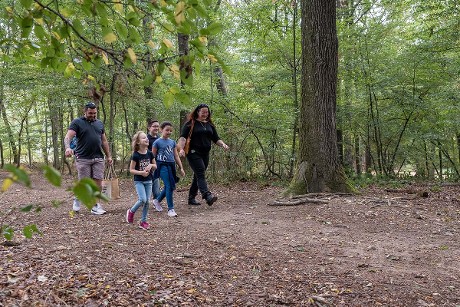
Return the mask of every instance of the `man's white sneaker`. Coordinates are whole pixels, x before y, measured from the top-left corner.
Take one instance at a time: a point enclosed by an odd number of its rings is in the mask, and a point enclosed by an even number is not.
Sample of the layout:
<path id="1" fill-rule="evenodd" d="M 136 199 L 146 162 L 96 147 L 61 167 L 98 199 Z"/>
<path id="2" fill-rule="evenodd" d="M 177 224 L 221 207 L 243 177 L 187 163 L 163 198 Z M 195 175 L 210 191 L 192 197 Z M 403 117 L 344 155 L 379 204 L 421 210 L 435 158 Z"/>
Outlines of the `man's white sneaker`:
<path id="1" fill-rule="evenodd" d="M 101 215 L 107 212 L 102 208 L 103 207 L 99 204 L 97 204 L 91 209 L 91 213 L 97 215 Z"/>
<path id="2" fill-rule="evenodd" d="M 72 208 L 74 212 L 79 212 L 81 208 L 79 200 L 76 198 L 74 198 L 73 202 L 73 206 Z"/>
<path id="3" fill-rule="evenodd" d="M 153 201 L 154 206 L 157 211 L 160 212 L 163 210 L 163 209 L 160 203 L 157 199 L 154 198 Z"/>
<path id="4" fill-rule="evenodd" d="M 169 211 L 168 209 L 168 216 L 173 217 L 177 217 L 177 215 L 174 209 L 170 209 Z"/>

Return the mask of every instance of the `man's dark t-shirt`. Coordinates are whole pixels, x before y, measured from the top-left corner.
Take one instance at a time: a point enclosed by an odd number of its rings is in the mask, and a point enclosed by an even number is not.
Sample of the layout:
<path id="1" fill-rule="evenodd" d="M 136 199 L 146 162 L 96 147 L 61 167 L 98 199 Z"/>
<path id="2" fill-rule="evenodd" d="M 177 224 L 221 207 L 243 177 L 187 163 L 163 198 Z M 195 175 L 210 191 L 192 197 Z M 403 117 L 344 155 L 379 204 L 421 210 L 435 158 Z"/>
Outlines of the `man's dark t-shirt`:
<path id="1" fill-rule="evenodd" d="M 84 117 L 77 118 L 72 121 L 68 129 L 76 132 L 77 142 L 77 146 L 74 152 L 77 158 L 86 159 L 102 158 L 104 157 L 101 146 L 102 146 L 102 134 L 105 132 L 103 123 L 99 120 L 89 121 Z"/>
<path id="2" fill-rule="evenodd" d="M 152 136 L 149 132 L 147 135 L 149 141 L 149 145 L 148 150 L 152 150 L 152 146 L 155 141 L 160 137 L 158 136 Z"/>

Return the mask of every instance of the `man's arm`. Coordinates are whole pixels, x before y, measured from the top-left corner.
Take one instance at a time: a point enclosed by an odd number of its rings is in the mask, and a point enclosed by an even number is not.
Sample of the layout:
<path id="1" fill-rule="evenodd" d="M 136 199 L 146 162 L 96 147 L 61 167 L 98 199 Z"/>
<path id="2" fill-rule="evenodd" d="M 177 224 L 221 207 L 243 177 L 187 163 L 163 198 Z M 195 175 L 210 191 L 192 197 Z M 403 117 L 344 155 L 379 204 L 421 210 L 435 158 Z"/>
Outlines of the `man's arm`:
<path id="1" fill-rule="evenodd" d="M 73 130 L 71 130 L 69 129 L 64 139 L 65 152 L 65 156 L 70 157 L 72 156 L 74 152 L 70 147 L 70 143 L 73 138 L 76 134 L 77 133 Z"/>
<path id="2" fill-rule="evenodd" d="M 109 144 L 106 137 L 105 133 L 104 132 L 101 136 L 102 144 L 102 148 L 106 156 L 107 162 L 110 164 L 112 164 L 112 158 L 110 153 Z"/>

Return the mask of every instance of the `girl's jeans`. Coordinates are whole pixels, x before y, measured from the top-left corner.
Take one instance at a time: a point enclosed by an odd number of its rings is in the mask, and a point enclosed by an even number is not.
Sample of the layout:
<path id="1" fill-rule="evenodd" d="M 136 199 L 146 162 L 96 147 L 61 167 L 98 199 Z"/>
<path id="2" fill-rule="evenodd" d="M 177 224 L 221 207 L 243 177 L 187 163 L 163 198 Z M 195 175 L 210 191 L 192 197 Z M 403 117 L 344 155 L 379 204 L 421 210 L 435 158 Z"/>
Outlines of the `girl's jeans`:
<path id="1" fill-rule="evenodd" d="M 134 181 L 134 185 L 137 193 L 138 195 L 138 200 L 131 209 L 130 209 L 133 213 L 137 211 L 140 206 L 143 206 L 142 216 L 141 218 L 141 222 L 145 222 L 147 220 L 147 216 L 149 207 L 149 199 L 151 195 L 152 191 L 152 182 L 151 180 L 149 181 Z"/>
<path id="2" fill-rule="evenodd" d="M 173 198 L 173 190 L 171 189 L 170 176 L 169 171 L 169 167 L 163 166 L 160 170 L 160 177 L 164 183 L 164 187 L 159 195 L 158 195 L 157 199 L 160 203 L 166 196 L 167 206 L 168 204 L 168 210 L 174 209 Z"/>

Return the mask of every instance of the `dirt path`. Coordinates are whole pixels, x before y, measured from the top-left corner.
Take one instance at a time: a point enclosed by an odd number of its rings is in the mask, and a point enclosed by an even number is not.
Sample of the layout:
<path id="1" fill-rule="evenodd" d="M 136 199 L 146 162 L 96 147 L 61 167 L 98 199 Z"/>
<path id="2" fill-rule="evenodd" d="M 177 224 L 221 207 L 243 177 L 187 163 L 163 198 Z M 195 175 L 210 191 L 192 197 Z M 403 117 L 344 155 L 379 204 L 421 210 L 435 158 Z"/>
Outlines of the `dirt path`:
<path id="1" fill-rule="evenodd" d="M 131 180 L 122 181 L 122 198 L 107 205 L 108 214 L 94 217 L 86 210 L 75 216 L 70 215 L 71 195 L 63 188 L 54 188 L 38 176 L 33 176 L 34 188 L 30 190 L 16 184 L 0 196 L 0 211 L 5 212 L 8 207 L 39 203 L 45 208 L 39 213 L 16 213 L 5 220 L 18 227 L 35 222 L 44 234 L 27 240 L 17 233 L 15 241 L 20 245 L 12 247 L 0 246 L 0 306 L 152 306 L 158 304 L 172 306 L 460 306 L 460 186 L 433 187 L 415 186 L 406 191 L 387 191 L 372 188 L 356 196 L 327 195 L 328 204 L 309 204 L 297 206 L 268 206 L 282 191 L 278 188 L 253 184 L 238 184 L 231 187 L 214 187 L 220 198 L 215 205 L 189 208 L 185 203 L 186 191 L 180 189 L 175 198 L 178 218 L 169 218 L 165 212 L 150 211 L 151 231 L 143 231 L 124 222 L 125 211 L 136 200 Z M 412 192 L 429 191 L 428 198 Z M 63 203 L 58 207 L 52 207 L 51 201 Z M 71 185 L 68 177 L 63 186 Z"/>

